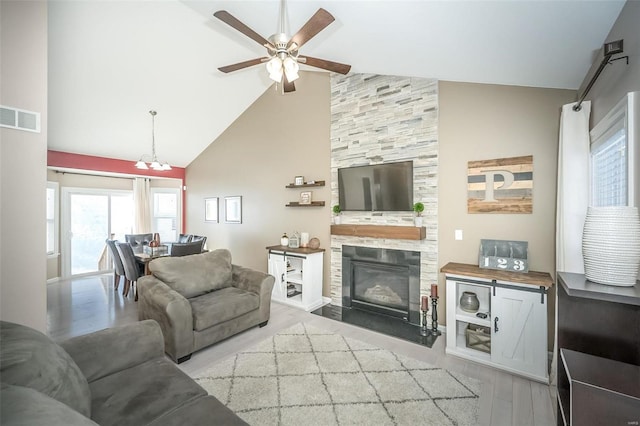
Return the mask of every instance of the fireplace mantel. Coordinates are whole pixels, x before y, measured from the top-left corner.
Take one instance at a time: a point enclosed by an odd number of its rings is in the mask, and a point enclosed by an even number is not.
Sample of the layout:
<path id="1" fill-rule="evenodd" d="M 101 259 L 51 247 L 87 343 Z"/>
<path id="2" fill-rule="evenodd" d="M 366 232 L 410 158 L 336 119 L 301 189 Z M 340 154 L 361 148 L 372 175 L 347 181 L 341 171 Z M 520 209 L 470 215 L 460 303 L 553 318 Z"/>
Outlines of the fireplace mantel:
<path id="1" fill-rule="evenodd" d="M 340 225 L 331 225 L 331 234 L 335 235 L 361 237 L 366 237 L 386 239 L 421 240 L 426 239 L 426 227 L 402 226 L 380 225 L 367 225 L 345 224 Z"/>

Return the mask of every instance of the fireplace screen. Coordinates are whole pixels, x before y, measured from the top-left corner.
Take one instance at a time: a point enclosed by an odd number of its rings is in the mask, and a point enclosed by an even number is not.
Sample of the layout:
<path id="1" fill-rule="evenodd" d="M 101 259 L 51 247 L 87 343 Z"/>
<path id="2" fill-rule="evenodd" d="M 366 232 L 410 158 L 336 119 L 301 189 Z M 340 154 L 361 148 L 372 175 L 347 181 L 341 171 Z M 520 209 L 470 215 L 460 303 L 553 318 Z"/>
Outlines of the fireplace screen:
<path id="1" fill-rule="evenodd" d="M 420 252 L 368 247 L 361 247 L 342 245 L 342 305 L 401 318 L 414 324 L 419 324 L 420 288 Z"/>
<path id="2" fill-rule="evenodd" d="M 356 262 L 352 262 L 353 272 L 353 286 L 354 292 L 352 296 L 352 300 L 365 302 L 405 311 L 408 312 L 409 296 L 409 272 L 407 267 L 401 267 L 393 265 L 377 265 L 372 263 Z"/>

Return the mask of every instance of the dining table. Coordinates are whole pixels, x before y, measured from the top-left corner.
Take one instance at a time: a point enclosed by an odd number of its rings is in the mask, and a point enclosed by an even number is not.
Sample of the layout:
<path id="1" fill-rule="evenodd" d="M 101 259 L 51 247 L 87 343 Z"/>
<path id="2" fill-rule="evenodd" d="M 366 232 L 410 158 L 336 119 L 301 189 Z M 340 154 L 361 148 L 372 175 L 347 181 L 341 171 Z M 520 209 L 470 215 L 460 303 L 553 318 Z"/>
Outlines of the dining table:
<path id="1" fill-rule="evenodd" d="M 144 275 L 150 275 L 151 273 L 149 269 L 149 263 L 156 258 L 165 257 L 170 255 L 170 248 L 166 245 L 161 245 L 157 247 L 151 247 L 145 246 L 138 250 L 134 250 L 134 254 L 137 262 L 144 266 Z"/>

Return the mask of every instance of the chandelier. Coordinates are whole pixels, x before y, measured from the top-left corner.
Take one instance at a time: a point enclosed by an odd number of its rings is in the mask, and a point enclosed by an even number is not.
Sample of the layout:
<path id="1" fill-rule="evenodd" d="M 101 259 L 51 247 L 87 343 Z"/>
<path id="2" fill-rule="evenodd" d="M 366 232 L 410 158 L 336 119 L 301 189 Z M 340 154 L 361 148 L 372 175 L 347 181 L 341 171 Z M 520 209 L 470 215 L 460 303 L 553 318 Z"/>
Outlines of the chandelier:
<path id="1" fill-rule="evenodd" d="M 155 117 L 157 114 L 157 112 L 152 110 L 149 112 L 152 118 L 152 153 L 150 156 L 145 154 L 136 162 L 135 167 L 139 169 L 146 170 L 150 168 L 157 171 L 165 171 L 172 170 L 171 166 L 167 162 L 159 161 L 157 158 L 155 148 Z M 146 158 L 151 160 L 147 163 L 144 159 Z"/>

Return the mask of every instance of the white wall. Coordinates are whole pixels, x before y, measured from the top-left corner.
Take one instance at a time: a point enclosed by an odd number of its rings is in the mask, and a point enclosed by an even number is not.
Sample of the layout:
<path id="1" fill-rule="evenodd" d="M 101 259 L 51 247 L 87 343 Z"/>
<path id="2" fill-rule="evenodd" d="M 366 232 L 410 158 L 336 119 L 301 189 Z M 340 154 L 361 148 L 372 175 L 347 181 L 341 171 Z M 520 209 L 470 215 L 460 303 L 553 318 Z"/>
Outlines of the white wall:
<path id="1" fill-rule="evenodd" d="M 329 227 L 331 218 L 330 205 L 330 86 L 328 73 L 302 72 L 294 93 L 282 95 L 271 87 L 198 157 L 186 168 L 187 196 L 187 232 L 207 236 L 208 249 L 226 248 L 231 251 L 234 263 L 267 272 L 267 246 L 278 245 L 283 232 L 309 232 L 311 237 L 318 237 L 325 251 L 324 270 L 324 295 L 329 294 Z M 298 175 L 304 176 L 305 180 L 325 180 L 328 186 L 310 188 L 313 200 L 325 200 L 325 207 L 291 208 L 284 205 L 291 201 L 299 201 L 301 190 L 284 188 Z M 242 196 L 242 224 L 225 224 L 224 219 L 224 196 Z M 204 222 L 204 199 L 208 197 L 219 197 L 220 223 Z"/>
<path id="2" fill-rule="evenodd" d="M 0 104 L 41 113 L 41 134 L 3 128 L 0 130 L 0 319 L 25 324 L 46 333 L 46 210 L 47 100 L 47 3 L 43 1 L 4 1 L 0 2 L 1 26 L 1 80 Z"/>

